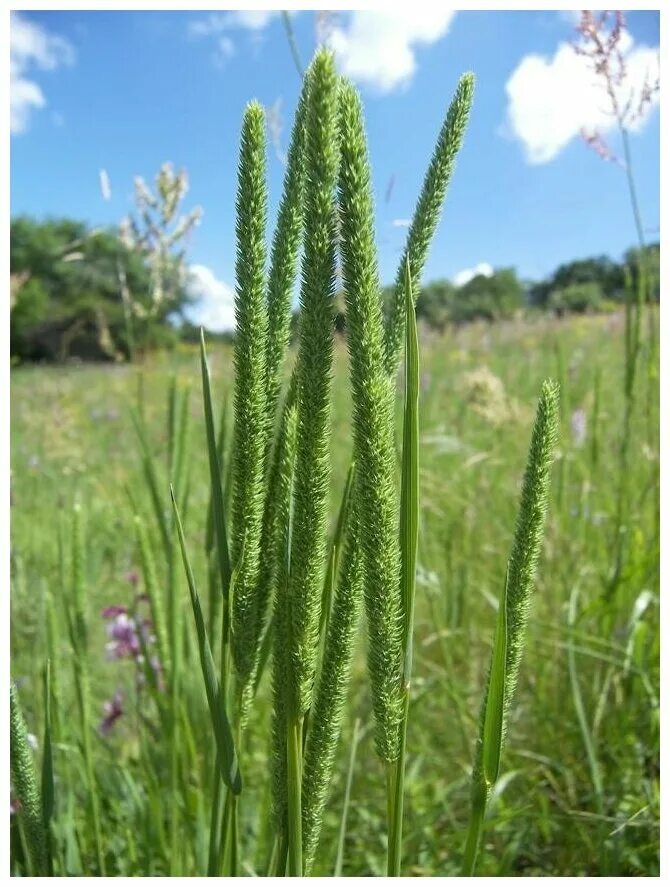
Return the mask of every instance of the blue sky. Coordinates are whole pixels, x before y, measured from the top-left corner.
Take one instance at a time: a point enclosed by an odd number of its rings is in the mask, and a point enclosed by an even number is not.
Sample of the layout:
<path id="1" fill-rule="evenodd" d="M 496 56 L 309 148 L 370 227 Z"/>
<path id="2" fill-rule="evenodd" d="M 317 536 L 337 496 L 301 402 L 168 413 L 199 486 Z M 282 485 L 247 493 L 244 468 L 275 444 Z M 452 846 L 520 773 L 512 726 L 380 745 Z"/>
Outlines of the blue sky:
<path id="1" fill-rule="evenodd" d="M 478 77 L 474 112 L 424 278 L 464 278 L 475 268 L 514 266 L 523 278 L 540 278 L 568 259 L 604 253 L 617 257 L 635 241 L 624 174 L 617 163 L 603 161 L 579 139 L 580 125 L 599 129 L 616 152 L 620 149 L 603 111 L 606 102 L 584 78 L 581 60 L 563 44 L 573 38 L 574 23 L 567 12 L 430 12 L 419 6 L 399 19 L 383 14 L 343 12 L 318 26 L 326 29 L 340 67 L 357 81 L 364 100 L 374 177 L 381 273 L 385 283 L 393 278 L 411 212 L 444 114 L 460 72 L 472 69 Z M 132 209 L 133 178 L 140 174 L 150 183 L 164 160 L 188 171 L 190 184 L 184 210 L 200 205 L 205 213 L 190 242 L 189 261 L 196 267 L 195 289 L 203 300 L 197 320 L 224 327 L 232 316 L 231 287 L 234 283 L 234 209 L 239 125 L 245 102 L 255 97 L 269 107 L 280 101 L 280 147 L 285 149 L 300 84 L 282 24 L 276 13 L 74 12 L 22 12 L 13 17 L 11 40 L 11 214 L 66 215 L 96 224 L 115 224 Z M 659 113 L 655 104 L 630 140 L 647 239 L 659 237 Z M 659 13 L 629 13 L 625 53 L 632 89 L 658 61 Z M 313 53 L 318 24 L 314 13 L 304 12 L 293 17 L 297 44 L 304 63 Z M 282 163 L 271 146 L 268 156 L 271 221 L 281 189 Z M 101 168 L 108 172 L 112 198 L 104 202 L 98 181 Z"/>

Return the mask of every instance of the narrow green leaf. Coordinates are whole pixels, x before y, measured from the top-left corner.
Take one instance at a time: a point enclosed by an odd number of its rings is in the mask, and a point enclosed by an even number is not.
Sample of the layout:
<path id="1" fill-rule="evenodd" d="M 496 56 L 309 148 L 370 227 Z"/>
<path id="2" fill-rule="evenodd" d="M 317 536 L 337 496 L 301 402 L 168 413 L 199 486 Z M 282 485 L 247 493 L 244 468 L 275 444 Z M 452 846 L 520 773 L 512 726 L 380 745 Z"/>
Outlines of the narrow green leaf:
<path id="1" fill-rule="evenodd" d="M 172 487 L 170 487 L 171 496 L 175 519 L 194 616 L 201 664 L 205 687 L 221 768 L 221 775 L 225 784 L 236 794 L 241 793 L 242 785 L 232 732 L 225 708 L 225 701 L 222 694 L 206 632 L 204 620 L 193 574 L 187 552 L 183 529 Z"/>
<path id="2" fill-rule="evenodd" d="M 219 425 L 216 448 L 219 466 L 222 473 L 224 472 L 224 449 L 227 425 L 228 403 L 228 397 L 226 396 L 223 403 Z M 210 488 L 210 496 L 208 507 L 206 526 L 205 548 L 207 553 L 210 553 L 214 545 L 214 494 Z"/>
<path id="3" fill-rule="evenodd" d="M 400 874 L 402 846 L 406 736 L 409 711 L 413 640 L 413 630 L 416 584 L 416 568 L 418 544 L 419 494 L 419 411 L 419 361 L 418 336 L 409 259 L 405 268 L 405 384 L 400 519 L 401 595 L 403 622 L 403 702 L 398 759 L 388 769 L 389 830 L 387 864 L 387 874 L 394 877 Z"/>
<path id="4" fill-rule="evenodd" d="M 508 577 L 507 573 L 499 606 L 489 680 L 486 699 L 482 732 L 482 757 L 483 773 L 489 790 L 493 787 L 498 777 L 503 739 L 506 664 L 507 646 L 507 599 Z"/>
<path id="5" fill-rule="evenodd" d="M 143 457 L 143 468 L 145 476 L 166 556 L 169 560 L 171 546 L 170 533 L 161 492 L 165 485 L 159 479 L 152 450 L 149 444 L 143 419 L 131 406 L 130 415 L 138 437 Z"/>
<path id="6" fill-rule="evenodd" d="M 404 677 L 405 684 L 409 684 L 412 655 L 412 641 L 418 542 L 419 502 L 419 415 L 418 411 L 419 391 L 419 361 L 418 338 L 409 260 L 406 266 L 405 289 L 406 303 L 406 356 L 401 495 L 400 516 L 401 540 L 401 568 L 402 572 L 401 589 L 404 619 L 404 646 L 405 654 Z"/>
<path id="7" fill-rule="evenodd" d="M 203 395 L 209 462 L 211 491 L 212 495 L 214 526 L 222 593 L 227 603 L 231 577 L 231 567 L 225 520 L 223 494 L 211 395 L 210 377 L 205 346 L 204 333 L 201 328 L 200 352 Z"/>
<path id="8" fill-rule="evenodd" d="M 44 728 L 43 751 L 41 779 L 41 787 L 44 827 L 48 833 L 49 824 L 53 814 L 54 804 L 54 790 L 51 715 L 51 663 L 47 658 L 44 673 Z"/>

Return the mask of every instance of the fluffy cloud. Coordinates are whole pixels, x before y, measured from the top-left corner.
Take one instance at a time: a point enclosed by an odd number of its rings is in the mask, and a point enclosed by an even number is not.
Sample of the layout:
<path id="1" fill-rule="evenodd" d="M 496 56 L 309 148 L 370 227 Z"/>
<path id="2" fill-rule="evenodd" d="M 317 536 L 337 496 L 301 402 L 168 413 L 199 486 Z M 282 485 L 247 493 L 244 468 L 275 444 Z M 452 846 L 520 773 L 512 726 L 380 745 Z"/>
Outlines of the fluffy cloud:
<path id="1" fill-rule="evenodd" d="M 576 53 L 571 45 L 561 42 L 552 58 L 531 54 L 523 58 L 506 83 L 507 107 L 505 132 L 522 143 L 528 163 L 541 165 L 554 159 L 565 146 L 582 131 L 606 133 L 614 128 L 615 121 L 609 110 L 610 102 L 600 78 L 595 75 L 588 60 Z M 645 82 L 655 83 L 659 72 L 659 50 L 635 45 L 628 32 L 624 32 L 620 43 L 627 73 L 625 81 L 617 90 L 622 108 L 630 99 L 632 108 L 637 107 Z M 659 101 L 660 94 L 656 93 L 642 115 L 630 125 L 631 129 L 640 129 Z"/>
<path id="2" fill-rule="evenodd" d="M 368 10 L 352 12 L 346 27 L 336 26 L 330 31 L 329 42 L 335 52 L 342 72 L 360 83 L 372 86 L 382 92 L 388 92 L 410 81 L 416 69 L 415 49 L 417 45 L 434 43 L 446 34 L 455 13 L 437 5 L 433 7 L 421 6 L 415 7 L 411 5 L 386 12 Z"/>
<path id="3" fill-rule="evenodd" d="M 266 11 L 258 10 L 245 10 L 219 13 L 213 13 L 202 19 L 195 20 L 189 23 L 189 33 L 193 36 L 206 36 L 218 34 L 234 28 L 241 28 L 256 31 L 264 29 L 271 19 L 280 13 L 275 10 Z"/>
<path id="4" fill-rule="evenodd" d="M 10 17 L 10 129 L 12 134 L 18 134 L 26 131 L 32 111 L 45 107 L 47 102 L 40 86 L 28 76 L 32 70 L 52 71 L 64 65 L 74 64 L 75 55 L 74 50 L 70 43 L 60 36 L 52 34 L 39 25 L 13 12 Z"/>
<path id="5" fill-rule="evenodd" d="M 215 38 L 215 49 L 212 57 L 215 65 L 221 68 L 234 55 L 236 50 L 234 41 L 227 33 L 234 29 L 243 29 L 251 32 L 255 39 L 262 39 L 261 33 L 275 16 L 279 15 L 279 11 L 244 10 L 218 13 L 211 13 L 204 18 L 192 20 L 188 26 L 188 35 L 193 38 Z"/>
<path id="6" fill-rule="evenodd" d="M 213 272 L 207 266 L 195 264 L 190 266 L 187 281 L 187 290 L 194 300 L 185 312 L 190 322 L 213 332 L 222 332 L 235 329 L 234 306 L 234 290 L 224 282 L 217 279 Z"/>
<path id="7" fill-rule="evenodd" d="M 474 277 L 479 276 L 491 277 L 493 275 L 494 271 L 493 267 L 487 262 L 482 262 L 471 268 L 464 269 L 456 273 L 453 278 L 453 282 L 457 287 L 461 287 L 471 281 Z"/>

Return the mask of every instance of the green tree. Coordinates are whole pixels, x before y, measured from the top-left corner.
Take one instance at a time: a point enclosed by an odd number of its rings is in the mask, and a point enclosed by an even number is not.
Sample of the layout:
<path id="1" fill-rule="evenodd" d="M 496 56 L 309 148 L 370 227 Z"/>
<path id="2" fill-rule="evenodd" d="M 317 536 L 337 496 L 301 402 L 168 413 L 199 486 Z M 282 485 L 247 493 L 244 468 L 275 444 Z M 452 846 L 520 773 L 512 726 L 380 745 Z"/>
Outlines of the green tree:
<path id="1" fill-rule="evenodd" d="M 491 276 L 477 275 L 456 291 L 450 315 L 453 322 L 460 323 L 478 319 L 486 319 L 492 321 L 513 316 L 516 311 L 523 307 L 524 299 L 523 289 L 513 268 L 503 268 L 495 271 Z"/>
<path id="2" fill-rule="evenodd" d="M 601 306 L 603 301 L 603 292 L 599 283 L 593 281 L 582 283 L 574 283 L 564 287 L 552 290 L 548 300 L 547 307 L 556 312 L 559 316 L 569 312 L 584 313 L 598 310 Z"/>
<path id="3" fill-rule="evenodd" d="M 10 315 L 11 355 L 22 360 L 63 360 L 73 356 L 89 359 L 119 359 L 128 355 L 129 351 L 118 272 L 119 264 L 123 264 L 127 285 L 148 308 L 151 298 L 150 272 L 141 256 L 124 246 L 114 231 L 102 229 L 89 230 L 83 222 L 67 219 L 51 219 L 41 222 L 23 216 L 12 220 L 10 230 L 10 270 L 12 278 L 12 303 Z M 144 332 L 146 344 L 160 344 L 175 337 L 176 333 L 166 324 L 167 312 L 155 316 Z M 186 296 L 182 289 L 171 310 L 182 305 Z"/>

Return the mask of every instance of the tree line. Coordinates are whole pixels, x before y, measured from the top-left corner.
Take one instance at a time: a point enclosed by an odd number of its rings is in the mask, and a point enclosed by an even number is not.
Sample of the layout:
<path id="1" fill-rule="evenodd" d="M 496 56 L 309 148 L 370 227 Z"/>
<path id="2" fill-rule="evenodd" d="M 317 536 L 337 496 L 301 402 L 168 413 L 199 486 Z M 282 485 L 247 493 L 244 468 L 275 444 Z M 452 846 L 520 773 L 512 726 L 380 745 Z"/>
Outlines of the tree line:
<path id="1" fill-rule="evenodd" d="M 154 348 L 174 346 L 179 340 L 193 341 L 197 331 L 184 315 L 190 301 L 182 256 L 163 249 L 161 262 L 157 264 L 156 251 L 138 247 L 141 237 L 120 236 L 118 229 L 90 229 L 85 223 L 65 218 L 40 221 L 22 215 L 12 220 L 10 230 L 10 346 L 13 361 L 63 361 L 73 358 L 88 360 L 127 360 Z M 498 321 L 532 309 L 559 314 L 608 310 L 625 302 L 627 292 L 636 293 L 642 266 L 646 277 L 646 298 L 658 302 L 660 294 L 659 243 L 648 246 L 643 257 L 639 249 L 629 249 L 619 263 L 605 256 L 582 259 L 563 264 L 542 281 L 521 281 L 513 268 L 499 268 L 490 275 L 479 274 L 459 287 L 447 279 L 429 281 L 423 287 L 416 311 L 421 323 L 441 331 L 449 324 L 460 324 L 476 320 Z M 341 331 L 344 327 L 343 307 L 336 298 L 335 326 Z M 394 288 L 386 287 L 383 294 L 387 300 Z"/>

